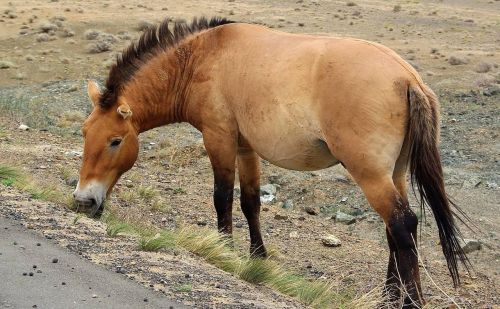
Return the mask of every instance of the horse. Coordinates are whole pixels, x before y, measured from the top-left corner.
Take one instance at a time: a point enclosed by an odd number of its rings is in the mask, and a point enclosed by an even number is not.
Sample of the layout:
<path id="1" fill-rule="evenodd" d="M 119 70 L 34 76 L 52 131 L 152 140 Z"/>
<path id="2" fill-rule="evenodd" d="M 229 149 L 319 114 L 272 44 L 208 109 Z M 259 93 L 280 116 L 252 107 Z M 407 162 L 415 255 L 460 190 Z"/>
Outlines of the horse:
<path id="1" fill-rule="evenodd" d="M 260 157 L 282 168 L 304 171 L 324 169 L 341 163 L 361 188 L 369 203 L 385 222 L 389 257 L 385 292 L 391 301 L 397 301 L 404 307 L 418 307 L 425 303 L 421 287 L 416 243 L 418 219 L 409 206 L 407 191 L 407 172 L 420 197 L 421 207 L 428 204 L 436 220 L 442 249 L 454 284 L 459 284 L 458 260 L 468 268 L 469 262 L 459 243 L 460 232 L 453 216 L 464 213 L 447 197 L 438 147 L 439 126 L 439 103 L 435 94 L 423 81 L 415 69 L 389 48 L 366 40 L 284 33 L 254 24 L 232 22 L 223 18 L 195 18 L 191 23 L 179 22 L 170 25 L 165 21 L 146 30 L 137 41 L 124 50 L 110 70 L 103 90 L 93 81 L 88 81 L 88 94 L 94 108 L 83 124 L 84 150 L 78 185 L 73 194 L 79 211 L 93 216 L 102 211 L 103 203 L 122 174 L 132 167 L 138 156 L 138 135 L 150 129 L 176 122 L 187 122 L 200 131 L 213 169 L 214 183 L 213 197 L 219 231 L 230 237 L 232 233 L 232 211 L 235 168 L 239 171 L 241 208 L 248 222 L 250 238 L 250 252 L 255 257 L 267 257 L 260 229 Z"/>

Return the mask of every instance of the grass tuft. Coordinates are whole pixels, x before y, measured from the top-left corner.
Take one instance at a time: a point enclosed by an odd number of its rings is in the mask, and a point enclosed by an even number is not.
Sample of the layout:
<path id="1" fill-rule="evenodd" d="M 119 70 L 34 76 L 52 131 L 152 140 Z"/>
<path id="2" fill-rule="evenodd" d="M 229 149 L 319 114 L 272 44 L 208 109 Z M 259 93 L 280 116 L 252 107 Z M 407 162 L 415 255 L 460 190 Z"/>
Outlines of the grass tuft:
<path id="1" fill-rule="evenodd" d="M 153 236 L 144 236 L 140 238 L 139 244 L 139 248 L 144 251 L 149 251 L 156 252 L 162 249 L 171 248 L 175 247 L 175 237 L 170 232 L 163 231 L 162 233 L 158 233 Z"/>
<path id="2" fill-rule="evenodd" d="M 0 183 L 1 183 L 6 186 L 12 186 L 17 182 L 19 182 L 22 178 L 20 172 L 16 169 L 9 166 L 4 165 L 0 165 Z"/>
<path id="3" fill-rule="evenodd" d="M 111 237 L 115 237 L 119 234 L 133 234 L 134 232 L 134 228 L 130 225 L 128 223 L 118 222 L 114 222 L 112 223 L 108 223 L 107 226 L 106 231 L 107 235 Z"/>

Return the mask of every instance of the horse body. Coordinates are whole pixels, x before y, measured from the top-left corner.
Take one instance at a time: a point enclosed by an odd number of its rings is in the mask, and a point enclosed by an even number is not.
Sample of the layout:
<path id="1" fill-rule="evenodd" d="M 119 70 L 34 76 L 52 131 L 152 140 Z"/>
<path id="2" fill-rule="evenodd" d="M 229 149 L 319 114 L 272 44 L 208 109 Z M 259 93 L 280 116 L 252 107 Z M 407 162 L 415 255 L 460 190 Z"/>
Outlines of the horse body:
<path id="1" fill-rule="evenodd" d="M 361 187 L 370 204 L 381 216 L 386 224 L 390 254 L 387 278 L 388 294 L 394 299 L 400 296 L 399 284 L 403 284 L 407 292 L 404 305 L 423 304 L 415 245 L 417 219 L 407 203 L 406 174 L 409 166 L 423 196 L 435 214 L 445 255 L 454 280 L 458 280 L 455 253 L 463 260 L 464 256 L 456 242 L 456 232 L 444 188 L 437 146 L 439 106 L 435 95 L 422 81 L 415 70 L 391 50 L 378 44 L 356 39 L 320 37 L 286 34 L 255 25 L 235 24 L 200 26 L 193 22 L 202 31 L 183 37 L 173 48 L 171 43 L 162 41 L 162 35 L 171 35 L 165 24 L 146 33 L 138 44 L 127 51 L 123 61 L 111 70 L 106 92 L 102 93 L 90 82 L 89 93 L 95 105 L 94 111 L 86 122 L 84 131 L 103 131 L 103 120 L 123 123 L 103 137 L 102 147 L 109 147 L 108 152 L 86 143 L 80 180 L 75 196 L 85 205 L 100 198 L 89 198 L 88 187 L 96 191 L 97 168 L 114 167 L 100 181 L 108 193 L 121 174 L 130 168 L 137 156 L 137 133 L 173 122 L 187 121 L 200 130 L 214 171 L 214 198 L 219 230 L 230 235 L 232 231 L 232 205 L 236 165 L 238 169 L 241 189 L 241 206 L 249 225 L 252 254 L 260 256 L 267 255 L 260 232 L 259 156 L 278 166 L 296 170 L 315 170 L 325 168 L 341 162 Z M 98 163 L 91 162 L 100 156 L 109 156 Z"/>

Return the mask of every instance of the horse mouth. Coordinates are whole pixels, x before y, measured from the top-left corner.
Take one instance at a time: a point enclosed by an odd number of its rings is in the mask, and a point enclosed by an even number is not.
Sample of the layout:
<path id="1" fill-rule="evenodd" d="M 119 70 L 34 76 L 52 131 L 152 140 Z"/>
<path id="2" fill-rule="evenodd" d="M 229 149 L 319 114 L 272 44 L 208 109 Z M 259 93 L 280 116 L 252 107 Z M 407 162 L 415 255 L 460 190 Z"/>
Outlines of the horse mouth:
<path id="1" fill-rule="evenodd" d="M 83 213 L 87 214 L 88 217 L 93 218 L 100 218 L 103 212 L 104 208 L 104 204 L 103 202 L 99 203 L 94 199 L 90 199 L 86 200 L 75 200 L 76 206 L 76 212 L 79 213 Z"/>

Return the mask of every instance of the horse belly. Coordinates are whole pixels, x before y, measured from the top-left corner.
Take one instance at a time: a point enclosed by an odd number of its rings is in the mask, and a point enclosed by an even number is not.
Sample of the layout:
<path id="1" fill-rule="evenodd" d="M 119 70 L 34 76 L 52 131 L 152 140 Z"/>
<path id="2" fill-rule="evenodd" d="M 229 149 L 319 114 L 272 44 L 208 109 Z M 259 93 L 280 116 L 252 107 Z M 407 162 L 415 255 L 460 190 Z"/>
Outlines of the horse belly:
<path id="1" fill-rule="evenodd" d="M 274 138 L 274 142 L 271 141 L 268 145 L 257 144 L 253 145 L 255 151 L 263 158 L 273 164 L 280 167 L 293 170 L 308 171 L 323 169 L 339 163 L 339 162 L 331 153 L 326 143 L 322 140 L 317 138 L 304 136 L 289 136 L 278 136 Z"/>

